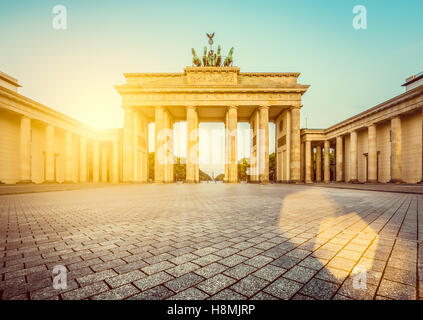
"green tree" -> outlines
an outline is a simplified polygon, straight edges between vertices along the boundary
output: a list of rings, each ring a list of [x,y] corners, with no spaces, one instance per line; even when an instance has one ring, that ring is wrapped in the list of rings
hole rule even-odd
[[[174,165],[174,180],[177,181],[184,181],[186,178],[186,168],[185,159],[181,158],[182,157],[178,157],[176,158],[176,162]]]
[[[273,153],[269,155],[269,180],[272,181],[276,181],[276,160],[275,153]]]
[[[249,162],[247,158],[243,158],[239,160],[238,165],[238,180],[241,181],[247,181],[248,179],[248,168],[250,167]]]
[[[215,177],[215,181],[223,181],[224,179],[224,175],[225,177],[224,173],[222,173],[220,174]]]
[[[212,181],[212,179],[208,174],[201,170],[199,170],[199,175],[200,181]]]
[[[154,180],[154,161],[155,159],[154,152],[150,152],[148,155],[148,174],[149,182],[153,182]]]

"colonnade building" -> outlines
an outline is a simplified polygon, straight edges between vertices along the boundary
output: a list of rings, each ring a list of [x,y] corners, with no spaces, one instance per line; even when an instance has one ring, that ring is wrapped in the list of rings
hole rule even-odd
[[[55,183],[118,182],[122,179],[119,167],[122,167],[121,150],[122,140],[121,129],[103,130],[96,130],[80,122],[24,96],[18,93],[19,84],[17,80],[3,73],[0,73],[0,182],[8,184],[23,183]]]
[[[237,140],[237,122],[248,122],[250,127],[250,160],[249,181],[265,183],[269,182],[269,143],[275,143],[276,169],[276,181],[285,183],[314,182],[397,182],[416,183],[422,181],[423,75],[417,75],[407,79],[405,93],[326,129],[300,129],[300,110],[302,106],[302,96],[310,86],[298,83],[299,73],[242,73],[238,67],[186,67],[182,73],[125,73],[126,83],[115,87],[121,96],[124,115],[124,128],[105,130],[97,130],[18,93],[18,80],[0,72],[0,183],[69,183],[104,182],[145,183],[149,181],[149,123],[155,122],[154,182],[169,183],[174,181],[173,124],[179,121],[187,122],[186,183],[199,182],[199,137],[198,130],[200,122],[223,122],[225,126],[225,182],[238,183]],[[275,141],[269,142],[269,122],[275,122]]]
[[[423,72],[407,79],[403,86],[406,88],[406,92],[341,122],[326,129],[301,129],[301,180],[307,183],[316,182],[328,182],[332,181],[358,183],[417,183],[422,182],[422,160],[423,82]]]

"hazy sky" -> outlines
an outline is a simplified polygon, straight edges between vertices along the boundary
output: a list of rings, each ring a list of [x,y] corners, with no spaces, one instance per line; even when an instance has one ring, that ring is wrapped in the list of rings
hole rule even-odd
[[[301,72],[299,82],[312,85],[303,98],[301,124],[304,128],[307,121],[308,128],[323,128],[331,125],[403,92],[401,85],[406,77],[423,70],[423,25],[421,21],[423,1],[340,0],[252,1],[243,0],[225,1],[158,1],[126,0],[114,1],[66,0],[45,1],[22,0],[16,1],[0,0],[0,70],[16,77],[23,86],[21,93],[38,101],[95,127],[104,128],[122,126],[123,115],[120,96],[112,86],[124,83],[123,72],[182,72],[184,67],[191,64],[191,47],[200,50],[206,43],[205,32],[216,32],[215,43],[222,45],[224,52],[234,45],[234,65],[239,66],[242,72]],[[59,3],[67,8],[68,30],[54,30],[52,26],[52,8]],[[352,25],[354,15],[351,9],[359,3],[367,8],[367,30],[355,30]]]

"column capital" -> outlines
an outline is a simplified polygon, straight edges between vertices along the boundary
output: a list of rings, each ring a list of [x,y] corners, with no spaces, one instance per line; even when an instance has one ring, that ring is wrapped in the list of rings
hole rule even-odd
[[[264,104],[260,105],[257,109],[259,110],[263,109],[268,110],[270,108],[270,104]]]
[[[304,106],[300,104],[301,105],[294,106],[296,105],[291,106],[287,109],[292,110],[298,109],[298,110],[302,108],[300,107]]]
[[[236,105],[229,105],[226,107],[227,111],[228,111],[232,109],[234,109],[238,110],[240,108]]]
[[[188,110],[192,110],[196,111],[197,110],[197,106],[195,105],[187,105],[186,108],[187,112]]]

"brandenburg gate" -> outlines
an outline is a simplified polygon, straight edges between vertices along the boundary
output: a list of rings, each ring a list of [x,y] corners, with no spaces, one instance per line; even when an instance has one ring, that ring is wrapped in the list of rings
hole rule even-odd
[[[300,182],[300,118],[301,98],[309,86],[297,83],[298,73],[280,73],[240,72],[240,68],[232,66],[232,49],[222,64],[219,45],[217,57],[211,49],[207,55],[205,50],[202,64],[193,49],[193,66],[186,67],[183,73],[125,73],[126,84],[115,86],[122,97],[124,113],[123,144],[123,182],[148,182],[148,124],[155,121],[155,142],[154,181],[158,183],[173,183],[173,123],[180,121],[187,121],[186,182],[191,183],[199,182],[199,136],[198,131],[200,122],[225,122],[225,182],[234,183],[238,182],[237,149],[237,122],[250,122],[250,182],[269,182],[269,120],[276,123],[275,145],[277,180],[281,182]]]

